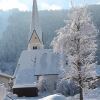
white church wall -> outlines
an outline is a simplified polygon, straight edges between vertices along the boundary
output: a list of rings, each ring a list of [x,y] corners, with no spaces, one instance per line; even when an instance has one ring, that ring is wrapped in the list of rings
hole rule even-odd
[[[28,46],[28,50],[34,50],[33,46],[34,47],[37,47],[37,49],[42,49],[43,47],[43,45],[39,43],[30,43]]]
[[[4,100],[6,96],[6,89],[4,85],[2,84],[0,84],[0,100]]]
[[[43,76],[39,76],[38,79],[38,87],[41,92],[47,91],[48,92],[54,92],[52,91],[56,90],[56,84],[58,79],[58,75],[45,75]]]

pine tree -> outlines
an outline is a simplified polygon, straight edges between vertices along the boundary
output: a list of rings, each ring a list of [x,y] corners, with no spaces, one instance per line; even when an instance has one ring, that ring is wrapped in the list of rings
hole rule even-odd
[[[98,31],[97,30],[94,25],[92,21],[89,13],[88,12],[86,7],[82,7],[80,8],[76,8],[72,9],[69,15],[69,20],[66,21],[66,25],[58,31],[57,36],[58,37],[55,37],[52,43],[53,47],[55,52],[59,52],[60,54],[62,51],[67,58],[68,60],[68,65],[67,64],[65,68],[64,66],[65,71],[67,74],[66,78],[67,77],[69,77],[75,80],[79,86],[80,90],[80,100],[83,100],[83,89],[85,85],[86,80],[91,77],[95,77],[95,66],[96,62],[95,59],[95,55],[97,48],[96,39]],[[68,66],[69,68],[67,71]]]

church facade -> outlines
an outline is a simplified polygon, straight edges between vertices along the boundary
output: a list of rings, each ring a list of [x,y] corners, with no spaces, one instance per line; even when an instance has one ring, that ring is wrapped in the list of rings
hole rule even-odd
[[[14,78],[13,93],[18,95],[19,96],[37,96],[38,94],[38,87],[37,85],[41,79],[46,79],[50,84],[49,89],[50,87],[51,92],[56,89],[55,85],[57,81],[59,73],[60,61],[60,55],[58,54],[53,53],[53,50],[51,49],[44,49],[42,37],[42,32],[41,27],[39,22],[39,18],[37,4],[36,0],[33,0],[32,16],[31,27],[29,36],[28,41],[29,39],[28,48],[29,49],[22,51],[22,52],[19,59],[16,69],[15,73],[14,74]]]

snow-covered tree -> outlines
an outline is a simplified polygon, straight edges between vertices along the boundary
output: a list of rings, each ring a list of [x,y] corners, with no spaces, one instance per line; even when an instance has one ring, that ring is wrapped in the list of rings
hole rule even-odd
[[[58,37],[55,37],[52,43],[54,50],[54,52],[63,53],[67,58],[65,59],[68,59],[68,64],[65,68],[64,66],[64,70],[66,73],[66,78],[68,77],[74,79],[76,81],[80,88],[80,100],[83,100],[83,89],[85,85],[86,80],[91,77],[95,77],[95,61],[96,63],[95,59],[95,55],[97,47],[96,40],[97,34],[98,32],[94,25],[92,21],[89,13],[88,12],[86,7],[82,7],[80,8],[76,8],[72,9],[69,15],[69,20],[66,21],[66,25],[58,31],[57,36]]]

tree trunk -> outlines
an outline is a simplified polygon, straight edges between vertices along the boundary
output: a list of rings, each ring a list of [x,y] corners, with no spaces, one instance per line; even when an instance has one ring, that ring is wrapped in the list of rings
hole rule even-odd
[[[80,60],[80,39],[76,39],[77,41],[76,40],[77,48],[77,52],[78,58],[76,64],[78,71],[78,80],[80,88],[79,87],[80,91],[79,89],[80,95],[80,100],[83,100],[83,86],[82,75],[82,71],[81,66],[82,64]],[[77,28],[78,30],[76,31],[80,31],[80,27],[78,25]]]
[[[80,100],[83,100],[83,90],[80,83],[82,82],[79,82],[80,88],[80,92],[79,90],[80,94]]]
[[[82,77],[80,71],[81,68],[79,66],[79,81],[80,91],[79,89],[80,95],[80,100],[83,100],[83,90]]]
[[[79,80],[79,84],[80,88],[79,93],[80,91],[80,100],[83,100],[83,84],[81,72],[81,64],[79,60],[78,61],[77,63],[78,67],[78,71],[79,75],[78,73]]]

